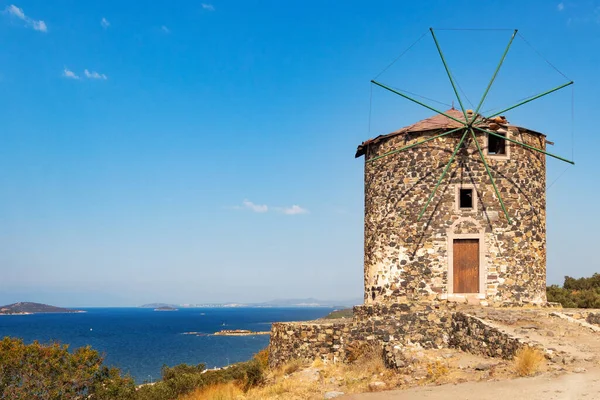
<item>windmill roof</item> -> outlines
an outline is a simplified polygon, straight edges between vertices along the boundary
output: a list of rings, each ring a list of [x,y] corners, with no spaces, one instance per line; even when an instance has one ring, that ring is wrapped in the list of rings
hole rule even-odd
[[[435,115],[385,135],[380,135],[364,142],[358,146],[355,157],[357,158],[365,154],[368,145],[377,143],[398,135],[409,133],[414,133],[438,130],[442,131],[455,129],[464,126],[457,121],[449,118],[442,114]],[[496,124],[503,128],[514,127],[520,130],[544,136],[542,133],[517,126],[509,124],[505,117],[496,117],[492,119],[487,119],[478,113],[477,119],[485,119],[486,124],[480,125],[488,130],[491,124]],[[453,108],[444,112],[446,114],[461,121],[466,121],[462,111]]]

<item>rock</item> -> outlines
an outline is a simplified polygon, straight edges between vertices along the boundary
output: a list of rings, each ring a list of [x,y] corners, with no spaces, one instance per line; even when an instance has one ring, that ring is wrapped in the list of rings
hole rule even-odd
[[[444,354],[442,357],[445,359],[449,359],[454,357],[454,354],[448,353],[449,354]]]
[[[574,373],[583,373],[587,371],[586,369],[582,367],[578,367],[573,370]]]
[[[369,389],[373,391],[381,390],[385,389],[386,385],[384,382],[378,381],[373,382],[369,383]]]
[[[547,331],[546,334],[546,336],[550,337],[554,337],[555,336],[554,332],[550,331]]]
[[[495,365],[491,364],[481,363],[474,367],[475,370],[480,371],[485,371],[490,369]]]
[[[344,392],[336,391],[329,391],[331,392],[326,392],[324,395],[324,399],[331,399],[344,395]]]
[[[537,329],[535,330],[539,329],[539,327],[534,325],[525,325],[520,328],[525,329]]]

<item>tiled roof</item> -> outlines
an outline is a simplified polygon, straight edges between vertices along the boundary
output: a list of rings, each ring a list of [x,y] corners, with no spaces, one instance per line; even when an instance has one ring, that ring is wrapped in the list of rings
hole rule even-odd
[[[398,135],[409,133],[423,132],[437,130],[444,131],[459,128],[463,126],[462,124],[441,114],[437,114],[429,118],[425,119],[403,128],[385,135],[381,135],[366,141],[359,145],[355,157],[357,158],[365,154],[368,145],[377,143]],[[490,120],[486,120],[486,124],[478,125],[489,130],[490,125],[497,125],[492,129],[496,130],[500,126],[506,128],[511,126],[503,116],[501,117],[496,117]],[[446,114],[461,121],[466,120],[461,110],[451,109],[444,112]],[[523,128],[514,126],[520,130],[523,130],[544,136],[543,134]],[[467,109],[467,116],[472,119],[472,111]],[[485,118],[478,114],[477,119]]]

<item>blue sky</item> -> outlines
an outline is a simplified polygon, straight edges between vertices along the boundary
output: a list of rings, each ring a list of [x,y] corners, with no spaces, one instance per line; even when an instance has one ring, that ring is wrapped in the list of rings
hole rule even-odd
[[[432,114],[380,89],[371,89],[369,81],[430,28],[517,28],[533,47],[575,82],[575,120],[571,116],[572,90],[568,88],[507,115],[510,121],[547,133],[556,153],[575,157],[576,167],[548,161],[548,192],[548,280],[560,284],[564,275],[583,276],[600,270],[596,253],[600,217],[594,206],[598,191],[598,137],[593,119],[598,106],[600,47],[600,1],[563,2],[541,1],[465,2],[203,1],[105,1],[101,2],[16,0],[0,3],[0,210],[0,302],[33,301],[72,306],[117,306],[156,302],[260,301],[283,297],[358,298],[362,296],[363,161],[353,157],[357,145],[368,138],[406,125]],[[438,36],[450,65],[465,94],[476,104],[510,36],[510,31],[439,31]],[[483,110],[500,107],[566,82],[518,36]],[[425,36],[377,80],[450,104],[454,99],[430,36]]]

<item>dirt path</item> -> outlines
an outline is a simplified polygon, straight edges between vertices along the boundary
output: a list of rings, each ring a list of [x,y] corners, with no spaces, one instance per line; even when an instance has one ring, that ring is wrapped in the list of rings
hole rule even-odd
[[[531,378],[521,378],[512,380],[472,382],[454,385],[428,386],[409,389],[384,392],[358,394],[339,397],[339,399],[350,400],[419,400],[423,399],[430,400],[513,400],[525,399],[530,400],[569,400],[582,399],[587,400],[600,399],[600,368],[595,368],[584,373],[571,373],[558,376],[546,374]]]

